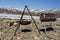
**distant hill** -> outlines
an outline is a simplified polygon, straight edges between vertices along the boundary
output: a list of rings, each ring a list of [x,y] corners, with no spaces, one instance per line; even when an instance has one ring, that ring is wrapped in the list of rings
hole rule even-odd
[[[52,13],[56,14],[56,17],[60,18],[60,10],[30,10],[33,16],[40,16],[41,13]],[[0,8],[0,13],[14,14],[21,15],[23,11],[24,10],[22,10],[18,8]],[[26,10],[25,15],[29,15],[27,11]]]

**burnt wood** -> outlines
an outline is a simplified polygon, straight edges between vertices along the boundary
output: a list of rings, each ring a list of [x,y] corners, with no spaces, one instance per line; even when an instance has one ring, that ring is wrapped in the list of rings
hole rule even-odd
[[[48,31],[53,31],[55,30],[51,27],[47,27],[46,29],[46,33]],[[40,29],[40,31],[45,33],[45,27],[44,29]]]
[[[17,23],[20,22],[21,25],[27,25],[31,24],[31,21],[26,20],[22,20],[22,21],[17,21]]]
[[[30,21],[21,21],[20,24],[23,25],[28,25],[32,22]]]
[[[33,30],[26,29],[24,29],[20,32],[31,32]]]
[[[47,27],[46,30],[47,31],[53,31],[55,30],[51,27]]]

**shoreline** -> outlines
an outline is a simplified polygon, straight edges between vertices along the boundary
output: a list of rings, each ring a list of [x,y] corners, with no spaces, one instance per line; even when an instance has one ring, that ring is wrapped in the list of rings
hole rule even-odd
[[[6,14],[0,14],[0,18],[4,18],[13,19],[20,19],[21,17],[21,15],[13,14],[8,14],[4,13]],[[31,19],[31,16],[28,15],[24,15],[23,18],[24,19]],[[39,16],[32,16],[34,19],[40,19]],[[57,18],[57,20],[60,20],[60,18]]]
[[[11,14],[0,14],[0,18],[5,18],[16,19],[20,19],[21,17],[21,15]],[[31,16],[28,15],[24,15],[23,18],[24,19],[31,19]],[[34,19],[39,19],[39,16],[32,16]]]

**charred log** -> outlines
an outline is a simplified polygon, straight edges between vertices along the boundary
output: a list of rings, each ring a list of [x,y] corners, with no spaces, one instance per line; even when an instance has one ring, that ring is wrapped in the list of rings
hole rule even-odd
[[[16,22],[20,22],[21,25],[27,25],[31,24],[31,21],[21,20],[23,21],[18,21]]]
[[[20,24],[23,25],[28,25],[32,22],[30,21],[21,21]]]
[[[46,30],[47,31],[53,31],[55,30],[51,27],[47,27]]]
[[[23,29],[22,32],[31,32],[32,30],[27,29]]]
[[[45,32],[45,29],[40,29],[41,32]]]
[[[46,32],[49,31],[53,31],[55,30],[51,27],[47,27],[45,31],[45,29],[40,29],[40,31],[45,33],[46,30]]]

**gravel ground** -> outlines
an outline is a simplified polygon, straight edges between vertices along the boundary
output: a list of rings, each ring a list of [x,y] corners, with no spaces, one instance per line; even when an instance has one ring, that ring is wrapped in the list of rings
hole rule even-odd
[[[43,32],[42,31],[39,35],[38,31],[35,26],[33,22],[31,24],[27,25],[20,25],[20,26],[17,32],[16,31],[16,36],[13,36],[14,32],[16,29],[16,28],[17,23],[15,22],[19,20],[7,19],[0,19],[0,40],[11,40],[12,36],[13,38],[13,40],[60,40],[60,21],[51,22],[53,23],[52,24],[49,22],[45,22],[45,25],[50,25],[51,24],[54,29],[54,31],[46,31],[45,33]],[[38,20],[35,20],[37,25],[38,25],[38,26],[39,29],[46,28],[44,27],[43,26],[44,23],[42,23]],[[20,31],[24,29],[26,29],[33,30],[30,32],[22,32]],[[8,25],[12,22],[13,22],[15,23],[11,26]]]

